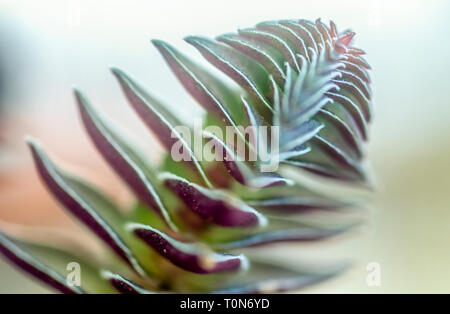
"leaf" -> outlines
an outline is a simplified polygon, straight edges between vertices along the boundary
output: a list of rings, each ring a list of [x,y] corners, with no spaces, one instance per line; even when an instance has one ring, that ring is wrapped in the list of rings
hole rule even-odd
[[[234,127],[236,124],[229,109],[233,109],[239,102],[239,98],[234,91],[208,71],[180,52],[172,46],[160,40],[152,40],[152,42],[162,55],[183,86],[200,105],[207,111],[227,120]]]
[[[168,151],[170,151],[175,143],[181,143],[183,149],[189,156],[190,161],[199,174],[207,186],[211,186],[211,184],[198,160],[190,146],[179,132],[175,128],[175,127],[184,125],[166,110],[164,105],[158,100],[144,91],[142,87],[141,87],[122,71],[116,68],[112,68],[111,70],[118,80],[126,96],[131,104],[138,114],[147,125],[151,129]]]
[[[309,120],[292,129],[285,129],[281,132],[280,141],[280,151],[284,153],[291,151],[307,142],[313,138],[323,129],[324,125],[317,121],[313,120]]]
[[[269,45],[235,34],[225,34],[216,38],[217,40],[225,43],[238,50],[242,53],[256,60],[265,68],[267,72],[271,74],[279,85],[284,85],[285,75],[283,70],[283,66],[285,59],[279,51]]]
[[[155,187],[158,183],[152,174],[148,170],[148,166],[136,152],[109,127],[95,110],[85,96],[79,91],[75,89],[75,96],[77,100],[81,117],[87,132],[100,153],[103,157],[136,194],[139,198],[157,212],[164,220],[171,229],[178,230],[172,220]]]
[[[109,217],[110,222],[114,222],[117,228],[121,228],[119,224],[120,220],[118,213],[113,204],[98,193],[92,190],[80,181],[65,174],[55,166],[41,148],[40,144],[35,140],[28,138],[27,140],[32,153],[35,164],[42,180],[52,194],[65,208],[98,236],[123,260],[139,274],[144,274],[143,270],[121,237],[113,227],[105,220],[105,216]]]
[[[225,166],[230,175],[238,182],[246,186],[259,189],[279,185],[289,185],[293,182],[287,179],[274,172],[259,172],[252,168],[243,161],[240,161],[235,152],[226,144],[216,136],[204,131],[205,137],[209,138],[222,148],[222,159]]]
[[[325,106],[318,115],[325,119],[325,124],[327,125],[332,124],[338,134],[336,135],[341,137],[340,141],[343,141],[347,144],[352,148],[356,150],[358,155],[363,155],[365,146],[365,140],[363,136],[357,123],[352,115],[344,106],[337,102],[333,101]]]
[[[134,232],[137,236],[168,260],[175,265],[183,269],[194,273],[203,274],[222,272],[231,272],[246,269],[248,263],[244,255],[235,255],[215,253],[201,243],[189,243],[179,241],[160,231],[149,226],[138,224],[129,224],[128,228]]]
[[[363,114],[366,121],[370,122],[372,118],[372,108],[371,102],[358,87],[354,83],[342,80],[332,80],[340,89],[340,94],[355,99],[359,106]]]
[[[7,259],[14,265],[60,292],[67,294],[78,294],[85,293],[80,287],[72,287],[67,284],[65,277],[50,268],[27,253],[9,238],[2,233],[0,233],[0,251],[4,256]]]
[[[297,62],[297,60],[295,52],[289,44],[282,38],[276,35],[266,32],[258,30],[252,29],[244,29],[239,31],[239,35],[248,38],[267,44],[273,47],[279,51],[285,58],[292,68],[296,69],[298,71],[300,70],[300,66]]]
[[[273,211],[273,213],[295,213],[318,209],[325,210],[329,210],[349,206],[349,203],[336,200],[329,199],[325,197],[310,197],[312,196],[304,197],[283,197],[264,199],[263,200],[249,201],[248,204],[256,208]]]
[[[221,226],[232,227],[250,227],[263,226],[267,224],[265,217],[249,206],[240,200],[219,190],[213,190],[204,188],[183,178],[174,175],[169,173],[162,173],[161,177],[168,187],[178,195],[191,210],[205,220]]]
[[[345,53],[346,60],[352,63],[356,64],[365,69],[370,70],[371,68],[370,66],[365,59],[358,55],[347,53],[346,55]]]
[[[332,37],[330,31],[330,30],[327,25],[322,22],[320,18],[316,20],[315,24],[318,30],[322,35],[325,41],[332,42]]]
[[[359,106],[357,106],[353,100],[343,95],[337,93],[331,92],[327,92],[327,96],[329,96],[334,102],[338,103],[344,107],[350,114],[359,128],[359,132],[365,142],[368,138],[368,130],[367,123],[363,114]]]
[[[228,250],[251,247],[284,242],[301,242],[318,241],[338,235],[348,231],[349,228],[338,228],[334,229],[303,226],[301,227],[281,228],[267,231],[263,231],[252,234],[246,235],[234,240],[231,239],[226,241],[211,244],[214,249],[221,250]]]
[[[343,60],[345,61],[340,61],[345,65],[345,69],[351,72],[359,77],[359,78],[367,83],[371,83],[370,75],[369,74],[367,70],[357,64],[347,61]]]
[[[202,37],[194,36],[189,36],[184,40],[199,50],[202,55],[212,64],[235,81],[244,88],[259,102],[263,104],[266,110],[272,111],[271,107],[264,95],[269,91],[269,86],[268,77],[263,67],[254,60],[234,49],[221,43]]]
[[[305,145],[298,145],[300,146],[295,146],[295,147],[289,150],[284,151],[278,154],[278,158],[276,158],[280,161],[283,161],[288,159],[298,157],[303,155],[311,151],[311,148]]]
[[[333,143],[330,142],[326,139],[320,136],[315,136],[315,142],[320,146],[322,150],[344,167],[348,170],[355,173],[359,179],[364,180],[368,177],[361,163],[351,157]]]
[[[363,78],[361,78],[357,75],[349,71],[347,71],[343,69],[339,69],[339,71],[342,75],[340,80],[346,81],[355,85],[362,93],[368,100],[370,100],[372,96],[372,92],[367,82],[365,82]]]
[[[277,21],[274,22],[263,22],[256,25],[256,28],[270,33],[284,39],[289,46],[294,51],[296,55],[300,54],[304,57],[309,60],[308,50],[306,45],[302,37],[297,34],[296,32]]]
[[[14,240],[0,232],[0,252],[13,264],[54,289],[60,292],[68,294],[93,293],[114,293],[112,287],[100,276],[100,272],[96,266],[88,262],[83,258],[74,254],[55,248],[23,241]],[[77,263],[80,267],[80,281],[81,287],[75,286],[71,286],[66,279],[67,277],[74,268],[70,267],[73,263]]]
[[[361,183],[365,183],[369,179],[367,171],[359,161],[354,160],[337,147],[320,136],[317,136],[310,141],[311,151],[301,156],[283,161],[281,163],[300,167],[312,173],[327,177],[360,184]]]
[[[308,54],[310,58],[312,57],[314,53],[318,53],[319,51],[316,41],[309,30],[307,28],[300,24],[292,20],[283,20],[279,22],[285,26],[289,28],[297,34],[302,38],[303,38],[305,43],[307,46]]]
[[[357,161],[360,161],[363,155],[363,150],[361,142],[357,136],[347,124],[336,115],[332,112],[322,108],[317,116],[317,120],[325,126],[319,134],[329,142],[334,144],[337,147],[343,151],[351,158]]]
[[[272,293],[302,289],[321,282],[331,278],[342,273],[349,268],[348,264],[341,264],[331,267],[320,267],[323,269],[317,269],[318,267],[297,266],[296,268],[281,265],[272,261],[265,261],[253,258],[250,260],[252,267],[245,275],[231,277],[224,283],[218,283],[216,288],[212,293],[227,294],[243,294],[266,293]]]
[[[101,273],[102,277],[110,283],[119,293],[124,294],[154,294],[155,292],[146,289],[140,286],[133,281],[129,280],[118,274],[113,273],[109,271],[102,271]]]
[[[310,32],[313,37],[315,42],[316,42],[317,46],[321,45],[325,46],[325,42],[323,37],[322,35],[317,28],[315,24],[315,23],[312,22],[307,20],[302,19],[298,21],[298,24],[302,26]],[[317,52],[319,51],[318,49]]]

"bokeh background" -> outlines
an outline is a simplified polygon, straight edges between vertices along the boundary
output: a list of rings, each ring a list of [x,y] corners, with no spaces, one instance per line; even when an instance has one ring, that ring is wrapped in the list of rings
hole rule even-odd
[[[450,35],[450,1],[426,0],[390,1],[386,0],[246,1],[192,1],[40,0],[0,0],[0,221],[15,224],[57,226],[69,232],[77,232],[77,226],[62,212],[40,184],[23,141],[23,134],[30,134],[40,139],[48,150],[66,162],[77,165],[83,173],[119,200],[126,200],[128,196],[120,182],[102,162],[81,128],[71,92],[73,84],[82,88],[96,105],[133,134],[144,134],[139,138],[157,160],[159,148],[128,107],[108,68],[111,64],[125,69],[154,92],[164,95],[174,109],[188,120],[202,112],[182,89],[150,42],[150,38],[161,38],[195,56],[195,50],[181,40],[184,36],[201,34],[211,36],[250,26],[264,20],[295,18],[334,20],[341,29],[350,28],[357,32],[356,43],[368,53],[367,58],[372,67],[376,118],[371,130],[369,155],[377,182],[377,190],[373,198],[371,223],[360,234],[312,248],[328,259],[350,257],[356,261],[353,269],[343,276],[326,284],[306,290],[310,292],[397,293],[428,292],[441,293],[450,292],[450,98]],[[49,292],[17,271],[0,259],[0,293],[30,292]],[[381,287],[370,287],[366,285],[367,263],[378,262],[381,267]]]

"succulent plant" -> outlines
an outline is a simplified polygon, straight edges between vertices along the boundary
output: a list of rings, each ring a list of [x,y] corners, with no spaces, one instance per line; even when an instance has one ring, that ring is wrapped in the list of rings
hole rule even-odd
[[[158,167],[151,166],[140,152],[97,111],[79,90],[74,91],[81,118],[88,135],[104,159],[135,194],[137,204],[129,210],[124,210],[91,184],[57,166],[45,152],[37,140],[27,139],[39,175],[50,192],[63,207],[100,239],[106,247],[105,256],[87,256],[74,248],[38,243],[0,233],[0,252],[18,267],[63,293],[150,293],[169,292],[210,293],[229,292],[244,293],[283,291],[297,289],[325,280],[343,271],[348,266],[339,264],[334,267],[312,267],[306,264],[295,268],[284,263],[283,257],[271,253],[270,244],[291,241],[319,241],[342,233],[354,227],[355,221],[338,218],[339,214],[345,208],[358,208],[348,195],[342,197],[325,192],[321,187],[344,183],[357,187],[367,186],[368,177],[364,161],[367,127],[371,119],[371,96],[369,66],[363,58],[364,52],[352,46],[354,33],[350,31],[339,32],[333,22],[328,26],[319,19],[315,22],[304,20],[286,20],[263,22],[251,28],[209,39],[202,37],[186,37],[186,42],[194,46],[208,62],[220,71],[198,63],[169,44],[159,40],[152,41],[184,88],[206,111],[204,126],[214,126],[221,130],[231,126],[247,154],[255,149],[249,137],[262,144],[262,134],[246,134],[240,126],[277,126],[279,150],[269,151],[270,159],[279,161],[278,171],[266,172],[262,170],[265,163],[258,150],[256,160],[250,161],[239,158],[237,148],[212,132],[202,134],[203,147],[211,144],[223,160],[206,161],[198,156],[188,138],[179,133],[176,127],[183,124],[162,101],[149,93],[127,74],[114,67],[112,71],[130,104],[169,153],[177,144],[188,160],[177,161],[168,153]],[[66,281],[67,265],[76,261],[81,267],[81,287]]]

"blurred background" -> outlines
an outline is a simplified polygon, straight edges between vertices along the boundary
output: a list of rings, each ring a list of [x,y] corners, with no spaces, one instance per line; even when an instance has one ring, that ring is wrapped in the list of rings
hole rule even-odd
[[[450,99],[449,95],[450,83],[449,1],[428,0],[388,1],[381,0],[251,1],[166,1],[0,0],[0,221],[17,224],[55,226],[76,232],[78,227],[58,207],[39,182],[23,140],[23,135],[30,134],[40,139],[48,150],[65,162],[76,165],[89,178],[118,199],[125,201],[128,197],[121,184],[96,153],[82,130],[71,92],[71,86],[76,85],[85,91],[96,105],[133,134],[143,134],[139,138],[157,160],[159,149],[127,105],[107,66],[114,65],[126,70],[154,92],[164,96],[175,110],[187,120],[202,113],[200,109],[183,90],[149,40],[153,38],[163,39],[193,55],[197,53],[181,39],[187,35],[213,36],[253,25],[264,20],[296,18],[334,20],[341,30],[349,28],[357,32],[356,46],[363,48],[371,65],[376,113],[375,122],[371,129],[369,156],[377,181],[377,191],[373,198],[372,223],[359,234],[314,248],[325,258],[350,257],[356,261],[353,269],[343,276],[328,283],[306,290],[310,292],[396,293],[429,292],[437,293],[450,292]],[[45,288],[28,279],[0,259],[0,293],[28,292],[48,292]],[[370,287],[366,284],[367,264],[374,262],[379,263],[381,270],[381,287]]]

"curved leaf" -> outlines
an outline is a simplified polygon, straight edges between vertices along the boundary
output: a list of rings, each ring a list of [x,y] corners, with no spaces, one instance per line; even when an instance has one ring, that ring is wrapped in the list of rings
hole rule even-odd
[[[284,58],[282,54],[274,48],[266,44],[235,34],[227,34],[217,37],[217,40],[229,45],[250,57],[258,61],[274,78],[278,84],[283,85],[285,78],[285,74],[283,70]]]
[[[227,170],[234,179],[243,185],[254,188],[264,188],[279,185],[289,185],[293,183],[285,178],[274,172],[259,172],[253,169],[243,161],[240,161],[235,152],[226,144],[216,136],[205,131],[205,136],[209,138],[222,148],[223,158],[223,162]]]
[[[317,241],[336,236],[345,232],[348,231],[348,228],[332,229],[312,227],[295,227],[297,228],[277,229],[279,230],[265,231],[244,236],[236,240],[232,240],[220,243],[212,244],[213,248],[220,250],[228,250],[265,245],[274,243],[285,242],[302,242]]]
[[[143,88],[141,87],[122,71],[116,68],[112,68],[111,70],[118,80],[126,96],[133,107],[138,114],[147,125],[155,134],[168,151],[170,151],[175,143],[181,143],[185,152],[189,154],[190,160],[200,175],[207,186],[212,186],[197,158],[191,148],[182,135],[177,132],[175,128],[177,126],[182,126],[183,124],[165,109],[165,107],[159,100],[145,92]]]
[[[183,86],[191,95],[195,99],[209,112],[217,115],[221,118],[225,118],[232,126],[236,125],[227,106],[228,102],[232,104],[239,102],[239,99],[232,90],[210,73],[185,55],[180,52],[172,46],[160,40],[152,40],[152,42],[162,55]]]
[[[265,95],[269,89],[269,84],[267,75],[263,67],[254,60],[232,48],[221,43],[213,41],[203,37],[190,36],[190,37],[185,38],[186,42],[194,46],[208,61],[243,87],[258,101],[262,103],[268,111],[273,111],[269,103],[265,97]]]
[[[293,268],[280,265],[272,262],[255,260],[251,259],[252,268],[245,276],[233,277],[225,284],[221,284],[219,288],[212,292],[220,294],[239,294],[274,293],[302,289],[329,279],[343,273],[350,266],[346,264],[337,265],[332,267],[323,267],[320,270],[315,267],[299,267]]]
[[[5,235],[0,232],[0,253],[14,265],[41,281],[60,292],[67,294],[79,294],[86,293],[80,287],[70,286],[67,282],[65,276],[58,273],[27,253],[18,245]]]
[[[87,99],[80,91],[75,90],[75,94],[78,104],[81,117],[87,132],[100,153],[103,157],[136,194],[140,199],[156,211],[162,217],[169,227],[175,230],[177,229],[172,220],[169,213],[154,186],[157,183],[144,161],[106,124]]]
[[[274,22],[263,22],[256,25],[256,28],[273,34],[282,38],[285,38],[287,43],[290,43],[290,47],[294,50],[295,54],[300,54],[304,57],[309,60],[309,56],[307,47],[302,37],[297,34],[296,32],[282,24],[278,21]]]
[[[149,226],[138,224],[129,224],[128,227],[139,237],[165,258],[175,265],[183,269],[194,273],[203,274],[236,271],[246,269],[248,265],[247,259],[242,255],[237,255],[223,254],[212,252],[210,249],[199,243],[188,243],[179,241],[171,237],[164,233]]]
[[[134,282],[123,277],[123,276],[107,271],[102,271],[101,273],[102,277],[106,280],[121,294],[154,294],[155,292],[146,289],[140,286]]]
[[[256,208],[261,209],[269,210],[274,212],[287,213],[294,213],[312,210],[317,209],[325,210],[329,210],[339,208],[346,207],[350,205],[349,203],[336,200],[329,199],[325,197],[280,197],[276,198],[272,198],[254,201],[249,201],[248,203]]]
[[[99,213],[102,208],[104,217],[107,210],[109,217],[113,216],[115,221],[121,221],[117,213],[113,212],[113,205],[96,192],[92,191],[78,180],[70,177],[62,172],[54,165],[41,148],[40,144],[29,137],[27,140],[31,150],[34,160],[37,169],[43,182],[55,198],[71,213],[90,229],[99,237],[121,258],[137,272],[140,274],[144,274],[142,269],[129,249],[120,236],[111,226]]]
[[[295,52],[289,44],[282,38],[276,35],[266,32],[258,30],[252,29],[244,29],[239,31],[239,35],[252,39],[256,40],[269,45],[273,47],[283,54],[283,55],[292,68],[296,69],[297,71],[301,70],[297,60]]]
[[[260,214],[255,210],[240,200],[224,193],[218,190],[213,190],[207,189],[190,182],[184,178],[178,177],[169,173],[163,173],[161,176],[162,180],[179,196],[190,209],[204,219],[220,226],[235,227],[239,226],[243,227],[262,226],[266,225],[267,221],[264,216]]]

